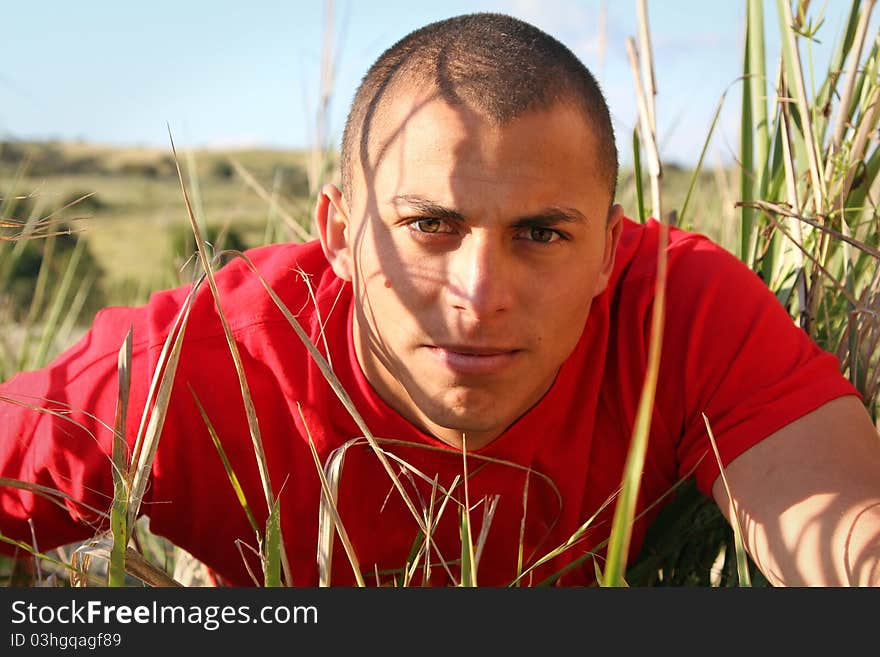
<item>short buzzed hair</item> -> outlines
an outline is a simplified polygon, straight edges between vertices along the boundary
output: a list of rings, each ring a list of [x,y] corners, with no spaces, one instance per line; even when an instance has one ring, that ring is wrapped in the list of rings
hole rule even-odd
[[[614,199],[618,170],[618,155],[609,111],[603,95],[593,75],[565,45],[533,25],[507,15],[494,13],[474,13],[438,21],[411,32],[385,51],[368,70],[355,94],[344,129],[341,152],[341,181],[344,197],[351,202],[353,167],[358,158],[366,164],[371,129],[381,103],[389,101],[384,96],[401,88],[433,87],[448,102],[475,110],[492,122],[502,125],[529,111],[548,109],[560,103],[569,103],[582,112],[596,139],[598,172]]]

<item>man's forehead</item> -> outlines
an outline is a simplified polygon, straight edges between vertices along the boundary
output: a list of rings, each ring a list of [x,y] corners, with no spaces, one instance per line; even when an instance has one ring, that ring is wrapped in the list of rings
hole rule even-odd
[[[384,100],[379,102],[368,124],[364,124],[363,131],[370,154],[386,149],[388,145],[402,138],[410,131],[435,127],[442,123],[452,126],[456,124],[462,125],[468,116],[476,118],[480,114],[460,104],[453,104],[443,98],[438,90],[430,86],[420,89],[412,89],[408,86],[396,85]],[[437,134],[430,131],[429,135]]]
[[[360,148],[353,162],[357,172],[371,177],[394,150],[397,158],[405,151],[412,151],[412,145],[416,142],[422,151],[441,150],[457,140],[475,142],[495,143],[506,131],[511,132],[516,124],[527,122],[534,124],[549,137],[551,132],[563,130],[569,135],[573,134],[584,141],[582,155],[592,159],[596,142],[592,129],[582,111],[572,102],[560,101],[549,107],[537,107],[505,121],[499,121],[486,111],[462,103],[452,102],[438,90],[430,86],[416,89],[399,84],[394,86],[374,108],[363,125],[360,137]]]

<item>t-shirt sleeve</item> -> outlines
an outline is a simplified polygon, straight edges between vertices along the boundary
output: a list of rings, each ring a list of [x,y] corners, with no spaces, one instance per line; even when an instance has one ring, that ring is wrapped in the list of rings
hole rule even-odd
[[[44,550],[92,536],[107,522],[104,517],[112,503],[113,487],[111,459],[112,436],[118,396],[118,354],[129,328],[133,328],[133,359],[127,432],[130,440],[135,434],[149,382],[147,338],[143,309],[113,308],[99,312],[90,331],[45,368],[19,373],[0,385],[0,476],[8,480],[0,483],[0,531],[3,535]],[[47,489],[49,497],[35,492],[34,485]],[[11,552],[10,544],[0,542],[0,551]],[[28,489],[9,479],[27,483]]]
[[[708,496],[719,471],[703,416],[708,420],[724,466],[769,435],[834,398],[859,393],[841,373],[836,356],[821,349],[795,322],[762,280],[736,257],[701,236],[691,235],[669,248],[668,301],[658,398],[678,409],[682,432],[677,448],[680,477],[695,471],[697,487]]]

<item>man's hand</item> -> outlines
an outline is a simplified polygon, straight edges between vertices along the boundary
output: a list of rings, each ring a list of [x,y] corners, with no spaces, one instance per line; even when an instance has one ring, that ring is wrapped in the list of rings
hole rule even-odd
[[[794,586],[880,586],[880,439],[865,408],[856,396],[848,396],[833,400],[781,429],[739,456],[725,468],[725,475],[735,502],[747,549],[755,562],[772,584]],[[732,509],[720,476],[713,485],[713,496],[729,521]]]

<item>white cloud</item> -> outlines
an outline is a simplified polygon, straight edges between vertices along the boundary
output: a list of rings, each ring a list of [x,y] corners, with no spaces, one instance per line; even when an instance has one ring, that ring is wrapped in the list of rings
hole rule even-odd
[[[499,10],[527,21],[555,37],[566,45],[589,66],[594,66],[604,57],[606,46],[609,40],[607,32],[607,12],[602,9],[603,3],[598,3],[594,6],[587,6],[582,2],[571,0],[500,0]]]

